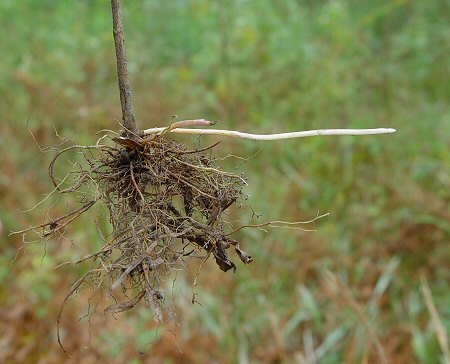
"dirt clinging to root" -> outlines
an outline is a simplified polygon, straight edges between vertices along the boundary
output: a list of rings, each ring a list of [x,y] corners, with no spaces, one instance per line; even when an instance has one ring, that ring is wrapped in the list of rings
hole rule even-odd
[[[94,194],[93,198],[85,200],[80,208],[40,226],[43,237],[61,233],[70,222],[99,202],[103,203],[108,209],[113,231],[106,243],[100,250],[83,258],[79,262],[90,260],[96,262],[85,276],[76,283],[67,298],[84,285],[106,288],[117,302],[106,309],[113,313],[120,312],[133,308],[143,299],[151,306],[156,320],[163,321],[161,307],[164,300],[165,281],[170,272],[183,266],[187,259],[194,257],[206,259],[212,255],[221,271],[235,270],[237,265],[227,256],[231,247],[244,264],[252,263],[252,257],[240,249],[239,243],[230,237],[230,223],[224,214],[230,206],[243,197],[242,192],[245,180],[239,175],[222,171],[211,156],[211,150],[218,144],[202,149],[188,150],[183,143],[157,135],[146,139],[114,138],[115,145],[98,145],[89,147],[73,146],[61,150],[50,164],[49,171],[56,189],[61,193],[72,193],[87,185]],[[62,181],[54,176],[54,166],[57,159],[70,149],[79,149],[83,154],[90,168],[70,172],[75,182],[70,188],[61,189]]]

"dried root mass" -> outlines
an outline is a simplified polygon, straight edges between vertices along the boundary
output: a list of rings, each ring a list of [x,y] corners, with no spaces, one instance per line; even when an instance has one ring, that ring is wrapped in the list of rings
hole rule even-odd
[[[160,307],[163,301],[165,279],[172,270],[182,267],[188,258],[197,257],[205,258],[212,256],[222,271],[235,270],[237,265],[228,257],[228,249],[232,247],[241,261],[248,265],[253,258],[240,248],[238,242],[230,237],[230,224],[224,214],[230,206],[242,197],[242,188],[246,181],[241,176],[220,170],[210,152],[216,145],[198,150],[189,150],[180,142],[157,135],[143,139],[134,140],[116,137],[113,145],[80,146],[74,145],[59,151],[49,168],[50,174],[57,191],[64,194],[85,191],[81,206],[65,215],[34,228],[39,230],[42,237],[49,237],[57,233],[63,233],[66,226],[97,203],[103,203],[108,209],[113,231],[105,245],[98,251],[78,261],[95,260],[94,266],[77,284],[69,295],[83,284],[106,288],[118,302],[106,309],[114,313],[131,309],[144,299],[150,304],[157,320],[162,320]],[[55,162],[70,149],[81,150],[89,167],[72,170],[70,177],[76,181],[70,187],[62,188],[68,178],[59,180],[54,176]]]

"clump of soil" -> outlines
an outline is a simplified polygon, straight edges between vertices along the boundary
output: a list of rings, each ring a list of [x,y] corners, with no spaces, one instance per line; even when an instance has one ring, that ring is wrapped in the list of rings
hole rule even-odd
[[[227,255],[231,246],[244,264],[252,263],[252,257],[241,249],[237,241],[230,237],[230,224],[224,214],[228,208],[242,198],[242,189],[246,182],[241,176],[223,171],[216,164],[211,152],[218,143],[203,149],[188,150],[184,144],[159,135],[145,138],[113,138],[114,142],[89,146],[72,145],[59,151],[49,166],[49,173],[56,190],[63,194],[79,193],[82,197],[82,206],[61,217],[32,228],[45,238],[64,233],[66,226],[97,203],[102,203],[107,207],[113,232],[101,249],[81,259],[77,263],[88,260],[94,261],[94,265],[74,286],[67,298],[84,285],[106,288],[117,302],[106,309],[113,313],[131,309],[144,299],[152,307],[156,321],[162,321],[161,305],[164,300],[165,281],[170,272],[183,266],[187,259],[194,257],[205,259],[212,257],[222,271],[236,270],[236,265]],[[59,179],[54,176],[55,163],[64,153],[74,149],[81,151],[88,167],[82,168],[78,164],[66,178]],[[66,189],[61,187],[69,178],[75,183]]]

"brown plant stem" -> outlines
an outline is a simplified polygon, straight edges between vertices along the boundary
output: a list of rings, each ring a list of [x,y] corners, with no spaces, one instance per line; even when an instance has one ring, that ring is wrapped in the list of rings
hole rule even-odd
[[[123,31],[121,6],[120,4],[120,0],[111,0],[111,4],[113,21],[113,34],[116,54],[118,81],[120,94],[122,114],[122,121],[126,136],[132,139],[135,136],[139,134],[139,130],[136,125],[134,109],[130,85],[130,81],[128,73],[125,41]]]

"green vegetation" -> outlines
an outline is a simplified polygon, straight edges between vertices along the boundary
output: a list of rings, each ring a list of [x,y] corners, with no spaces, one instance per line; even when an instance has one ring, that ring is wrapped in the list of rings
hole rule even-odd
[[[386,357],[393,363],[444,363],[444,352],[422,293],[420,277],[425,276],[431,289],[432,298],[446,331],[450,333],[450,140],[449,3],[445,1],[271,1],[267,0],[123,1],[128,56],[139,127],[165,126],[174,113],[185,119],[203,117],[220,120],[220,127],[260,133],[309,129],[351,127],[396,127],[395,135],[358,137],[329,137],[261,143],[222,140],[221,155],[255,156],[248,161],[225,161],[226,167],[244,169],[249,180],[248,203],[264,220],[310,220],[318,211],[332,214],[316,223],[316,233],[280,229],[243,231],[238,239],[255,260],[250,266],[238,265],[237,274],[219,272],[213,264],[206,264],[199,279],[199,305],[191,306],[191,287],[197,266],[179,273],[173,290],[179,326],[174,334],[156,326],[147,308],[113,318],[102,315],[102,298],[92,299],[92,307],[100,301],[99,313],[91,317],[91,339],[87,320],[76,321],[87,313],[88,291],[71,300],[64,317],[66,347],[83,363],[99,362],[138,363],[159,357],[163,363],[190,362],[252,363],[256,362],[345,363],[380,362],[372,337],[377,336]],[[0,362],[60,362],[64,357],[55,340],[57,312],[66,292],[86,267],[53,268],[63,262],[81,256],[102,245],[92,215],[78,221],[69,235],[77,245],[63,239],[42,245],[32,243],[11,263],[22,240],[6,236],[9,231],[43,220],[42,210],[20,213],[38,202],[51,187],[46,168],[51,155],[40,153],[26,126],[42,147],[58,143],[53,124],[61,135],[89,144],[101,128],[117,129],[120,115],[109,1],[22,1],[0,0],[1,43],[0,72],[1,147],[0,218],[4,230],[0,238]],[[244,210],[237,210],[234,217],[247,222],[252,217]],[[99,210],[98,224],[107,229],[107,217]],[[202,146],[217,139],[201,138]],[[198,144],[197,138],[183,138],[189,143]]]

